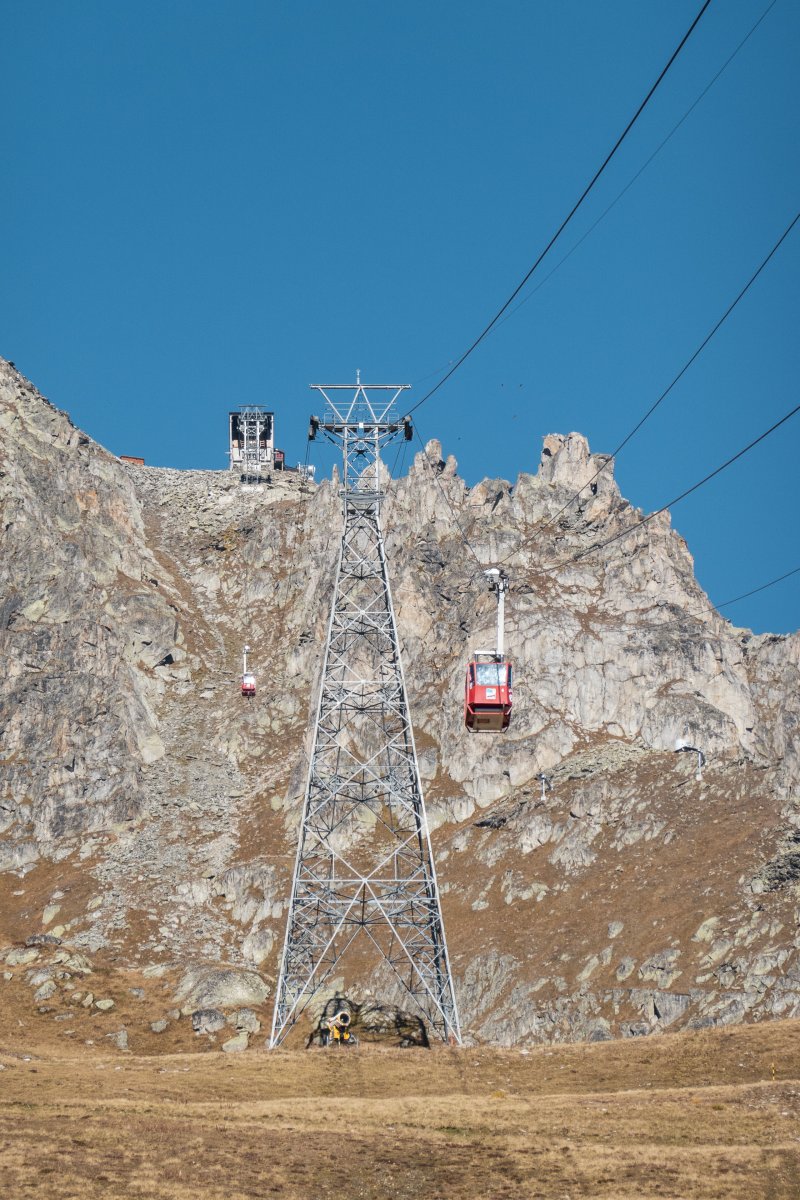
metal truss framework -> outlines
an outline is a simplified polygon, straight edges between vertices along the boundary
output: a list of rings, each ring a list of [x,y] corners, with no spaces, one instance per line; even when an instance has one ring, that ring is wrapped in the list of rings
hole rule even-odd
[[[367,385],[313,385],[328,402],[324,419],[312,417],[310,437],[320,432],[343,449],[343,528],[285,940],[278,982],[270,1046],[277,1047],[313,995],[323,986],[352,942],[362,933],[380,952],[417,1005],[430,1028],[444,1039],[460,1042],[460,1030],[396,628],[380,521],[382,449],[399,435],[411,436],[410,421],[397,419],[395,404],[405,386]]]
[[[241,407],[240,428],[242,439],[241,467],[243,474],[250,476],[258,476],[264,468],[271,469],[273,458],[271,443],[271,416],[261,406],[247,405]]]

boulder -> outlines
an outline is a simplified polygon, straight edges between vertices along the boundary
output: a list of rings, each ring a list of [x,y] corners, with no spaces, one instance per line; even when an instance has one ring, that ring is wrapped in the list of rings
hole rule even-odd
[[[174,1001],[179,1004],[184,1015],[188,1015],[198,1009],[209,1009],[214,1008],[227,1009],[260,1005],[266,1000],[270,990],[264,980],[255,972],[232,968],[189,968],[180,979]]]
[[[243,1031],[232,1038],[223,1043],[222,1050],[228,1053],[240,1052],[247,1049],[249,1040],[248,1033]]]
[[[213,1008],[205,1008],[194,1011],[191,1015],[192,1026],[194,1033],[215,1033],[225,1027],[226,1021],[224,1014],[220,1010]]]
[[[228,1018],[228,1024],[234,1026],[237,1030],[255,1034],[259,1032],[261,1028],[261,1024],[255,1012],[251,1009],[245,1008],[232,1013]]]
[[[37,960],[39,956],[39,950],[33,946],[29,948],[15,948],[8,952],[5,961],[8,966],[17,966],[26,965]]]

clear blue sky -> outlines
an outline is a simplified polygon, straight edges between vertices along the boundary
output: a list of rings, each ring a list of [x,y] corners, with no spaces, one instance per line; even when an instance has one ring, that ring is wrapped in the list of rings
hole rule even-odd
[[[227,409],[250,401],[276,410],[277,440],[292,461],[303,459],[311,382],[383,381],[412,383],[419,400],[437,369],[460,355],[527,271],[627,122],[700,6],[700,0],[543,0],[267,3],[165,0],[110,4],[105,0],[0,0],[3,152],[0,352],[110,450],[177,467],[224,467]],[[800,4],[779,0],[706,97],[609,215],[544,286],[492,335],[417,416],[423,438],[439,436],[469,482],[536,469],[543,434],[579,430],[597,451],[610,451],[678,371],[799,209]],[[658,507],[745,444],[797,402],[799,225],[709,348],[619,459],[617,473],[624,495],[646,510]],[[742,461],[673,511],[673,524],[688,539],[702,586],[719,603],[798,565],[800,415]],[[538,279],[572,246],[641,166],[761,15],[770,0],[714,0],[671,73]],[[782,632],[800,626],[799,575],[726,611],[739,624]]]

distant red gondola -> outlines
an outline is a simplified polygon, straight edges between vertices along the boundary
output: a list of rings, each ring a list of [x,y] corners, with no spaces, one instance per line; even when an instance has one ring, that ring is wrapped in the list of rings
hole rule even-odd
[[[247,656],[250,649],[249,645],[244,646],[242,665],[241,690],[242,697],[253,698],[256,694],[256,678],[254,673],[248,670]]]

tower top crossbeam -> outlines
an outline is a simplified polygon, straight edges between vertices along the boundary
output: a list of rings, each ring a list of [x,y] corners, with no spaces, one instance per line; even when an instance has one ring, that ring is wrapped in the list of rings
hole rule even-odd
[[[355,385],[309,385],[325,398],[326,408],[323,418],[311,415],[308,436],[313,441],[320,433],[342,450],[343,456],[342,494],[346,501],[358,495],[361,508],[368,493],[378,505],[382,497],[381,453],[399,433],[409,442],[413,435],[410,416],[398,417],[397,398],[411,386],[407,384],[362,384],[358,376]]]
[[[318,428],[329,434],[343,435],[346,430],[394,433],[399,432],[403,424],[399,417],[396,403],[402,392],[410,388],[409,384],[362,384],[359,377],[354,385],[312,384],[311,389],[319,392],[324,398],[327,406],[324,417],[318,423]],[[329,393],[337,393],[334,397]]]

